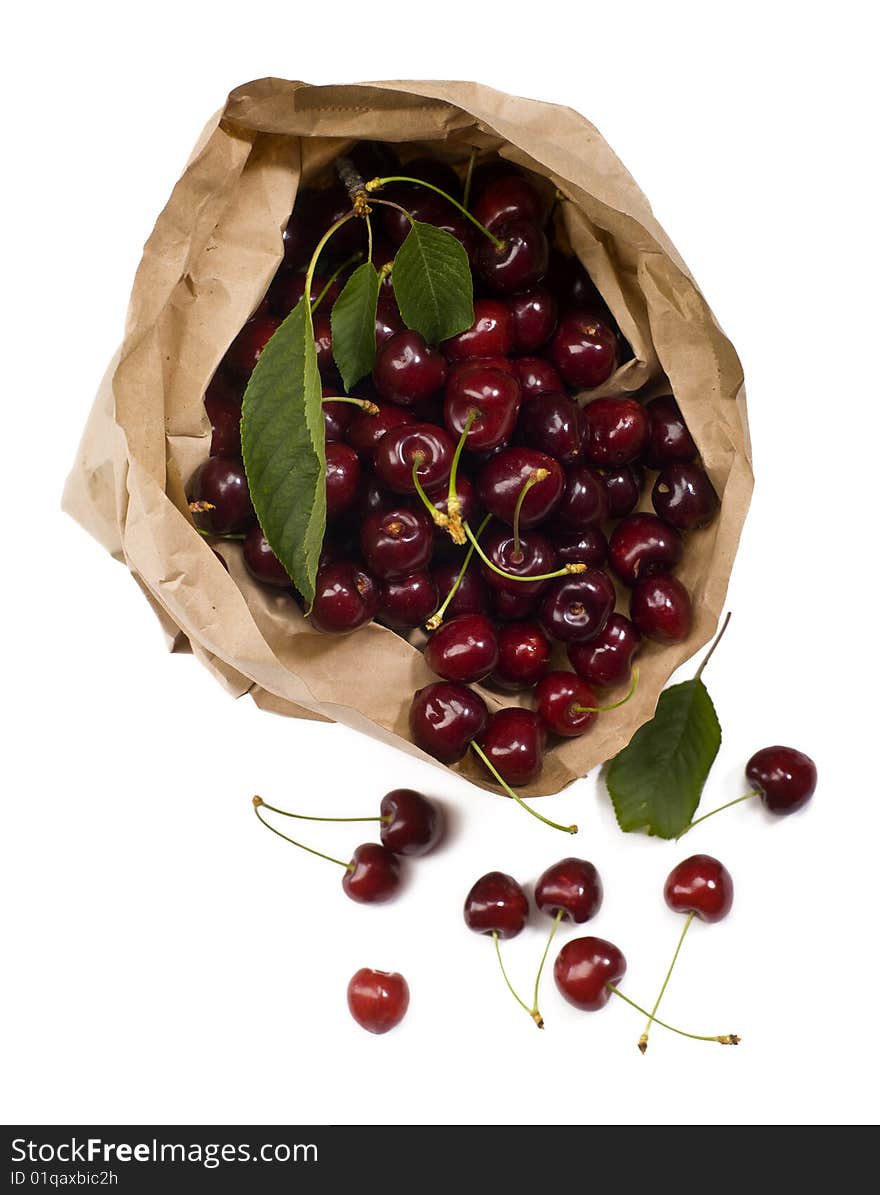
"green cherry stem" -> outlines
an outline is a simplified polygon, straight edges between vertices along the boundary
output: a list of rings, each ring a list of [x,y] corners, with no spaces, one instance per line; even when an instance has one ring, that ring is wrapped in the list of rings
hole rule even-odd
[[[629,690],[623,698],[609,705],[588,707],[576,704],[571,707],[573,711],[578,714],[589,712],[596,713],[605,712],[609,712],[619,708],[626,704],[634,695],[638,686],[639,680],[639,670],[637,666],[632,668],[632,678]]]
[[[513,519],[513,529],[514,545],[511,559],[518,563],[523,559],[520,545],[520,523],[522,506],[528,493],[535,485],[549,477],[549,470],[541,467],[533,471],[522,487],[515,505]]]
[[[467,522],[463,526],[465,533],[470,540],[481,560],[494,572],[507,580],[524,583],[552,579],[571,574],[583,573],[587,566],[582,563],[567,564],[562,568],[551,573],[525,576],[517,576],[506,572],[498,567],[488,558],[478,542]]]
[[[448,530],[453,542],[463,545],[466,539],[460,516],[460,503],[457,493],[457,476],[460,459],[471,428],[475,420],[480,416],[481,412],[475,408],[471,408],[454,452],[450,470],[447,495],[447,508],[449,516]]]
[[[654,1023],[681,1036],[694,1040],[714,1042],[722,1044],[736,1045],[740,1043],[741,1039],[737,1034],[713,1035],[698,1035],[682,1030],[654,1017]],[[607,984],[609,990],[643,1015],[648,1016],[647,1011],[623,993],[613,984]]]
[[[707,654],[704,658],[697,671],[694,678],[696,680],[700,680],[705,669],[722,639],[730,621],[731,613],[728,612],[721,627],[716,636]]]
[[[464,185],[462,201],[465,208],[467,208],[469,204],[473,173],[477,154],[477,148],[472,148],[470,152]]]
[[[448,517],[435,506],[424,490],[418,477],[417,470],[424,460],[424,453],[418,452],[413,454],[412,473],[412,481],[416,492],[435,524],[442,528],[447,527],[449,521]]]
[[[260,813],[260,807],[263,803],[260,797],[254,797],[253,804],[255,813],[259,821],[269,830],[286,841],[310,853],[340,866],[347,871],[351,870],[351,864],[317,850],[293,839],[284,834],[269,823]]]
[[[371,204],[376,204],[392,208],[403,214],[409,222],[411,227],[416,221],[405,208],[401,205],[392,201],[371,197]]]
[[[577,825],[564,826],[547,818],[525,802],[503,778],[478,744],[472,740],[470,746],[505,792],[525,810],[534,817],[548,826],[566,833],[575,834],[579,831]]]
[[[409,183],[424,187],[435,192],[446,200],[456,208],[484,235],[491,241],[495,248],[501,250],[504,246],[504,242],[493,234],[482,224],[460,203],[440,188],[426,181],[406,176],[390,176],[382,178],[374,178],[365,184],[366,191],[371,194],[388,184],[396,182]]]
[[[492,937],[494,941],[497,959],[506,985],[511,994],[520,1006],[531,1016],[532,1011],[516,992],[507,975],[501,956],[499,935],[497,931],[492,931]],[[543,1029],[543,1021],[537,1026]]]
[[[241,533],[216,533],[199,528],[196,528],[197,532],[204,538],[209,539],[215,539],[237,541],[242,541],[247,538],[245,534]],[[215,509],[209,503],[210,509]]]
[[[473,556],[475,549],[472,543],[466,552],[463,563],[455,580],[449,592],[440,606],[425,624],[425,629],[429,631],[436,630],[442,623],[446,610],[460,586]],[[477,532],[477,538],[482,533],[492,516],[486,515]]]
[[[539,1028],[544,1028],[544,1021],[539,1011],[539,988],[543,971],[550,948],[560,923],[566,911],[560,908],[557,912],[541,958],[535,981],[531,1014]]]
[[[333,395],[322,397],[322,403],[335,402],[347,403],[358,406],[362,410],[369,415],[377,415],[379,412],[379,407],[372,401],[353,397]]]
[[[312,301],[311,296],[311,287],[317,263],[323,249],[326,244],[339,228],[355,217],[356,213],[352,211],[343,216],[331,226],[321,238],[316,246],[308,266],[305,279],[303,299],[309,312],[309,321],[311,322]]]
[[[254,808],[260,807],[286,817],[303,820],[326,822],[380,822],[387,823],[391,821],[391,817],[377,815],[358,817],[330,817],[318,815],[307,815],[291,812],[269,804],[259,797],[253,797]]]
[[[644,1055],[648,1047],[648,1041],[651,1025],[656,1019],[656,1014],[665,992],[687,933],[695,916],[694,912],[690,912],[687,917],[666,975],[652,1010],[648,1017],[647,1023],[638,1043],[639,1050]]]
[[[320,304],[339,275],[362,258],[363,254],[359,252],[352,255],[347,259],[333,272],[316,298],[311,300],[311,306],[313,315]]]
[[[749,792],[722,805],[694,820],[676,837],[676,842],[691,830],[698,824],[722,811],[740,803],[760,795],[759,790],[754,789]]]

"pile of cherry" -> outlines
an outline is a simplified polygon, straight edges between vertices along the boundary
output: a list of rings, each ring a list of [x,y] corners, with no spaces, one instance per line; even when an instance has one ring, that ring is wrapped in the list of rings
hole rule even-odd
[[[492,159],[474,169],[467,208],[498,240],[488,240],[438,193],[415,183],[389,183],[381,196],[460,238],[470,258],[476,298],[474,326],[435,347],[404,326],[386,274],[376,320],[377,355],[371,382],[356,388],[362,407],[346,402],[331,352],[330,308],[346,277],[338,265],[363,247],[363,222],[352,219],[327,244],[332,256],[313,280],[314,327],[325,398],[327,527],[310,621],[330,635],[352,632],[373,619],[404,634],[424,624],[431,632],[424,659],[441,679],[415,693],[410,719],[412,739],[445,764],[459,760],[471,745],[502,786],[527,784],[540,774],[547,735],[572,736],[586,732],[602,709],[603,692],[632,683],[631,663],[644,638],[665,644],[683,641],[691,629],[691,598],[673,571],[682,559],[687,533],[712,521],[719,502],[674,398],[602,397],[602,388],[630,351],[609,310],[577,259],[551,246],[548,236],[549,203],[544,193],[513,165]],[[323,233],[352,206],[344,186],[300,192],[285,237],[285,260],[260,307],[229,348],[205,396],[212,429],[211,453],[188,487],[195,521],[204,534],[242,538],[245,565],[259,582],[287,589],[291,583],[256,523],[241,462],[240,420],[243,389],[264,345],[303,294],[305,263]],[[351,154],[364,179],[402,171],[462,199],[462,183],[455,171],[434,159],[399,164],[386,146],[362,142]],[[372,258],[378,268],[391,260],[410,227],[403,211],[376,206]],[[474,682],[509,692],[535,689],[535,709],[506,707],[491,715]],[[554,667],[553,642],[564,646],[572,670]],[[628,617],[618,611],[615,581],[629,592]],[[647,483],[655,513],[635,511]]]

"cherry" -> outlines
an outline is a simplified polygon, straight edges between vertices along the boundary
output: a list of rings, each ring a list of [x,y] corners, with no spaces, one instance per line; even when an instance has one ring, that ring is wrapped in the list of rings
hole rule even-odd
[[[408,176],[431,184],[456,199],[461,199],[461,181],[452,166],[435,158],[423,157],[407,162],[401,172]]]
[[[533,186],[522,175],[508,174],[497,178],[476,191],[472,211],[475,219],[491,230],[497,225],[515,221],[529,221],[541,224],[542,214],[541,198]]]
[[[412,629],[424,623],[436,609],[439,601],[437,586],[432,576],[423,569],[401,577],[394,577],[384,580],[380,587],[379,602],[377,618],[387,626],[398,629]]]
[[[405,1016],[409,1003],[409,988],[403,976],[396,972],[388,972],[362,967],[352,976],[347,988],[347,1001],[349,1010],[354,1020],[364,1029],[375,1034],[383,1034],[396,1027]]]
[[[498,661],[491,677],[492,683],[506,690],[515,691],[532,687],[545,675],[549,667],[551,655],[551,643],[536,622],[521,621],[502,626],[497,630]]]
[[[566,395],[560,392],[547,391],[530,398],[523,404],[518,423],[519,436],[523,443],[554,458],[564,465],[570,465],[579,458],[581,451],[581,433],[579,413],[576,403]]]
[[[526,400],[544,392],[551,391],[559,392],[563,390],[564,384],[559,374],[551,364],[543,358],[527,356],[516,358],[513,363],[514,369],[522,390],[523,398]]]
[[[483,754],[506,783],[512,786],[523,786],[536,779],[542,770],[545,733],[537,714],[515,706],[499,710],[491,716],[485,728],[477,737],[477,742]]]
[[[520,522],[521,527],[532,527],[547,517],[558,504],[562,496],[565,476],[559,463],[544,453],[525,447],[507,447],[484,464],[477,477],[477,492],[481,503],[487,510],[506,523],[512,524],[520,495],[525,484],[533,479],[539,471],[547,471],[545,475],[530,488],[521,505]]]
[[[385,142],[369,140],[363,140],[354,145],[348,152],[348,156],[363,179],[367,181],[375,177],[381,177],[400,172],[400,160],[393,148]]]
[[[500,158],[489,158],[475,165],[472,174],[472,193],[477,194],[496,179],[508,176],[523,177],[521,170],[511,162]]]
[[[335,441],[326,444],[326,491],[327,517],[330,521],[351,510],[357,502],[361,483],[361,467],[357,453],[347,444]]]
[[[766,808],[774,814],[783,815],[797,811],[811,799],[817,784],[817,771],[815,763],[805,754],[793,748],[777,745],[761,749],[751,757],[746,766],[746,776],[757,792]]]
[[[398,493],[413,493],[417,491],[415,476],[425,490],[435,489],[449,479],[455,445],[444,429],[433,424],[420,422],[402,425],[391,429],[382,436],[374,450],[374,467],[379,478],[388,488]]]
[[[449,620],[433,633],[424,651],[424,658],[431,670],[444,679],[465,684],[480,681],[489,675],[497,665],[499,655],[497,638],[493,624],[483,614],[464,614]]]
[[[594,865],[588,861],[573,857],[568,857],[547,868],[537,882],[535,888],[535,901],[538,908],[549,915],[581,924],[593,918],[600,909],[603,898],[603,886],[598,872]]]
[[[573,671],[550,671],[536,686],[536,712],[547,730],[562,737],[576,737],[587,731],[596,719],[598,702],[595,694],[586,682],[582,680]]]
[[[480,242],[476,251],[475,262],[476,269],[483,281],[491,290],[504,294],[526,290],[536,285],[543,277],[547,268],[549,252],[547,238],[539,225],[527,220],[514,220],[497,224],[492,231],[500,242],[500,246],[484,238]]]
[[[190,480],[188,496],[193,509],[193,521],[198,528],[214,535],[238,534],[247,531],[255,520],[255,516],[242,463],[218,457],[211,457],[201,464]]]
[[[566,383],[579,389],[593,389],[604,383],[615,370],[618,360],[617,338],[613,330],[599,318],[586,310],[563,315],[550,345],[549,355],[553,364]]]
[[[443,830],[443,819],[438,807],[417,791],[405,787],[387,792],[380,802],[380,813],[382,824],[380,835],[383,846],[397,855],[421,856],[429,852],[438,842]]]
[[[244,563],[252,576],[262,583],[283,588],[290,588],[291,580],[285,569],[271,549],[259,525],[255,524],[247,534],[242,546]]]
[[[326,443],[344,440],[346,431],[359,408],[349,403],[332,401],[322,402],[322,413],[324,421],[324,435]],[[327,391],[325,398],[329,396],[332,388],[323,386],[322,391]]]
[[[313,329],[316,348],[318,368],[322,379],[331,381],[338,384],[340,380],[339,372],[332,351],[332,333],[331,320],[329,314],[321,313],[313,316]]]
[[[449,362],[456,362],[468,359],[508,355],[514,346],[514,314],[508,304],[499,299],[483,298],[474,302],[474,321],[468,329],[443,342],[442,347],[443,352]]]
[[[379,592],[376,582],[369,573],[352,563],[327,564],[318,570],[315,586],[315,595],[309,618],[314,628],[325,633],[343,634],[353,631],[372,620],[378,608]]]
[[[210,455],[230,459],[241,459],[241,433],[240,429],[242,392],[240,386],[235,384],[219,369],[214,375],[206,390],[204,403],[211,427],[212,434]]]
[[[602,522],[608,515],[608,501],[606,488],[600,475],[587,465],[576,465],[566,471],[564,493],[554,512],[553,523],[559,529],[570,532],[581,532]]]
[[[720,921],[730,912],[733,900],[733,882],[730,874],[720,861],[710,855],[696,854],[682,861],[669,873],[664,888],[664,897],[669,908],[677,912],[687,913],[709,923]]]
[[[225,369],[241,381],[246,381],[250,376],[266,344],[280,325],[280,321],[269,314],[261,313],[252,317],[243,327],[227,350],[223,363]]]
[[[480,543],[485,556],[491,564],[482,563],[482,576],[492,589],[510,591],[523,598],[538,594],[545,588],[547,581],[543,578],[557,568],[557,557],[552,545],[544,536],[535,531],[520,534],[517,539],[511,529],[504,527],[491,527],[482,537]],[[511,581],[509,577],[540,577],[535,581]],[[503,577],[497,570],[508,575]]]
[[[405,327],[396,302],[392,296],[381,295],[377,305],[376,322],[376,344],[379,348],[394,335],[403,331]]]
[[[641,645],[642,636],[630,620],[620,614],[613,612],[600,632],[588,642],[575,642],[568,644],[567,651],[569,660],[576,673],[589,684],[607,688],[624,682],[630,678],[633,657]]]
[[[566,643],[589,640],[601,631],[614,608],[616,595],[613,584],[607,574],[597,568],[588,568],[582,574],[560,578],[550,583],[541,599],[538,616],[541,626],[550,637]]]
[[[623,518],[617,525],[609,538],[609,561],[612,571],[625,585],[632,587],[640,580],[653,575],[670,571],[680,562],[683,552],[682,538],[679,532],[655,516],[647,513],[636,513]]]
[[[489,609],[489,592],[485,581],[478,567],[470,565],[466,570],[445,612],[451,617],[467,613],[487,614]],[[436,585],[439,599],[442,602],[450,592],[459,575],[460,567],[458,560],[449,560],[435,565],[432,569],[432,576]]]
[[[267,294],[267,301],[269,309],[279,320],[283,320],[303,298],[304,294],[306,275],[305,271],[285,270],[277,274],[271,285]],[[324,292],[323,299],[313,310],[328,314],[342,290],[343,279],[338,277],[328,284],[328,278],[316,273],[312,278],[310,293],[313,301]]]
[[[634,587],[630,601],[630,617],[638,629],[644,636],[657,642],[668,644],[681,642],[689,635],[692,623],[692,606],[688,592],[678,579],[668,573],[642,578]]]
[[[690,464],[672,464],[664,467],[657,477],[652,493],[652,501],[657,514],[668,523],[682,531],[704,526],[713,520],[719,507],[719,499],[705,471],[698,466]]]
[[[387,400],[410,406],[431,396],[442,388],[446,380],[447,367],[443,356],[436,350],[428,346],[423,337],[416,331],[405,330],[395,334],[385,341],[377,351],[373,373],[374,382],[381,396]]]
[[[636,462],[611,469],[603,469],[599,471],[604,483],[608,500],[608,515],[612,518],[621,518],[629,514],[638,504],[644,482],[644,470]]]
[[[424,512],[401,505],[394,506],[368,514],[361,523],[360,537],[361,549],[368,566],[375,575],[383,579],[408,575],[425,567],[430,560],[433,543],[432,525]]]
[[[389,900],[396,894],[400,884],[400,865],[397,855],[382,845],[370,842],[357,846],[344,873],[342,883],[343,889],[350,898],[360,903],[377,903]]]
[[[450,434],[457,439],[467,430],[465,449],[479,451],[495,448],[506,443],[512,435],[520,409],[521,393],[518,381],[508,373],[492,367],[483,367],[453,374],[446,387],[443,411],[443,421]]]
[[[512,296],[509,303],[513,324],[513,350],[519,353],[532,353],[549,339],[555,329],[557,318],[557,303],[552,293],[545,287],[537,287],[524,293]]]
[[[581,563],[599,568],[603,567],[607,559],[608,547],[603,531],[596,527],[588,527],[581,531],[574,532],[553,530],[552,540],[560,565]]]
[[[630,463],[638,457],[646,441],[648,432],[648,417],[644,406],[636,400],[620,398],[597,398],[583,408],[584,432],[584,451],[588,458],[599,466],[614,467]]]
[[[492,611],[496,620],[505,622],[516,621],[530,618],[534,615],[540,598],[540,594],[520,592],[524,586],[519,585],[515,590],[496,589],[492,591]]]
[[[582,937],[571,940],[564,945],[556,959],[554,967],[554,976],[557,987],[565,999],[579,1009],[587,1011],[598,1011],[606,1005],[611,995],[611,984],[618,985],[626,971],[626,961],[621,951],[609,941],[594,937]]]
[[[474,932],[508,940],[518,935],[526,925],[529,912],[528,900],[523,889],[513,877],[497,870],[486,874],[476,881],[468,893],[464,905],[464,917],[466,925]]]
[[[345,438],[360,456],[371,459],[375,447],[388,431],[399,426],[411,424],[414,420],[412,413],[397,404],[379,404],[378,414],[366,413],[354,416],[345,433]]]
[[[476,240],[475,228],[447,200],[426,188],[407,183],[390,185],[382,194],[382,198],[391,200],[405,208],[413,219],[432,224],[456,237],[463,245],[469,257],[473,256]],[[410,231],[411,221],[406,215],[391,208],[384,208],[383,226],[388,239],[396,246],[400,246]]]
[[[448,382],[457,377],[462,376],[472,371],[487,368],[496,369],[506,373],[518,380],[518,376],[514,361],[506,356],[498,354],[479,358],[469,358],[451,363],[448,375]]]
[[[643,454],[645,462],[652,468],[660,469],[669,464],[688,464],[697,457],[697,448],[689,432],[674,396],[666,395],[651,400],[646,406],[649,422],[649,431]]]
[[[474,737],[482,731],[488,720],[488,711],[485,703],[477,693],[461,684],[440,681],[428,685],[416,691],[411,704],[409,719],[411,737],[417,746],[443,763],[452,764],[463,756]]]
[[[577,257],[554,250],[551,254],[548,275],[548,284],[566,309],[575,309],[585,312],[592,312],[609,321],[611,317],[604,300],[587,272]]]

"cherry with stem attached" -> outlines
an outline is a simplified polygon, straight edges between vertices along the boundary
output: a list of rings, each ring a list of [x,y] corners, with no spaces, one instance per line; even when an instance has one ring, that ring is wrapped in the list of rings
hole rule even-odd
[[[529,914],[528,900],[522,887],[513,877],[499,871],[494,871],[486,874],[475,882],[465,900],[463,912],[466,925],[474,932],[491,936],[494,942],[496,954],[505,984],[516,1001],[534,1020],[538,1028],[544,1028],[543,1021],[536,1007],[530,1009],[515,990],[506,973],[500,951],[500,940],[517,936],[525,926]]]
[[[341,817],[295,813],[270,805],[258,797],[254,797],[254,805],[296,820],[345,823],[366,822],[379,822],[382,845],[395,854],[415,856],[425,854],[434,847],[442,834],[443,822],[441,811],[422,794],[412,789],[400,788],[389,791],[381,798],[379,815],[352,817]]]
[[[566,833],[573,834],[578,833],[578,826],[574,824],[565,826],[546,817],[525,802],[505,780],[479,744],[473,739],[470,743],[471,748],[506,794],[531,815],[548,826]]]
[[[797,811],[809,801],[815,791],[817,780],[817,767],[810,757],[796,749],[779,745],[762,748],[749,759],[745,771],[746,777],[753,785],[749,792],[730,801],[693,820],[678,837],[682,837],[698,824],[726,809],[758,796],[769,812],[781,816]]]

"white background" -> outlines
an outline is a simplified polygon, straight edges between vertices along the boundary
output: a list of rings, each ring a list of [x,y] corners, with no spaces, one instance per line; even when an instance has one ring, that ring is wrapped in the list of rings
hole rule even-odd
[[[862,1123],[875,1121],[877,1042],[876,882],[878,829],[876,639],[877,296],[875,70],[866,5],[649,3],[501,10],[495,5],[211,3],[32,5],[7,15],[4,56],[3,323],[4,439],[4,820],[2,873],[7,972],[2,990],[3,1118],[20,1122],[726,1124]],[[127,295],[142,246],[204,123],[234,85],[268,74],[325,82],[398,77],[461,77],[576,107],[598,126],[646,192],[745,362],[758,484],[730,589],[731,629],[707,676],[726,736],[703,808],[740,795],[744,760],[768,742],[795,744],[817,759],[821,788],[807,813],[771,823],[757,805],[743,804],[676,845],[620,834],[594,776],[542,807],[583,827],[574,844],[513,807],[342,728],[275,718],[228,697],[190,656],[168,656],[153,616],[127,573],[59,511],[60,494],[94,390],[121,335]],[[542,1035],[503,990],[489,943],[466,932],[461,899],[478,874],[498,867],[528,881],[573,846],[601,869],[607,900],[590,929],[619,943],[630,961],[625,989],[642,1003],[652,1000],[682,924],[660,898],[666,871],[692,849],[720,855],[736,879],[735,911],[722,925],[693,927],[662,1011],[696,1032],[741,1032],[737,1051],[654,1033],[647,1058],[635,1051],[641,1020],[619,1001],[596,1016],[570,1009],[546,983]],[[346,901],[334,868],[290,849],[254,824],[250,794],[301,808],[371,813],[386,788],[409,784],[439,797],[452,813],[453,833],[445,848],[413,867],[404,898],[373,909]],[[413,992],[409,1017],[384,1039],[362,1033],[345,1011],[345,982],[361,964],[404,971]],[[527,989],[550,922],[540,921],[506,949],[511,976]],[[333,852],[358,842],[358,829],[315,828],[313,839]]]

